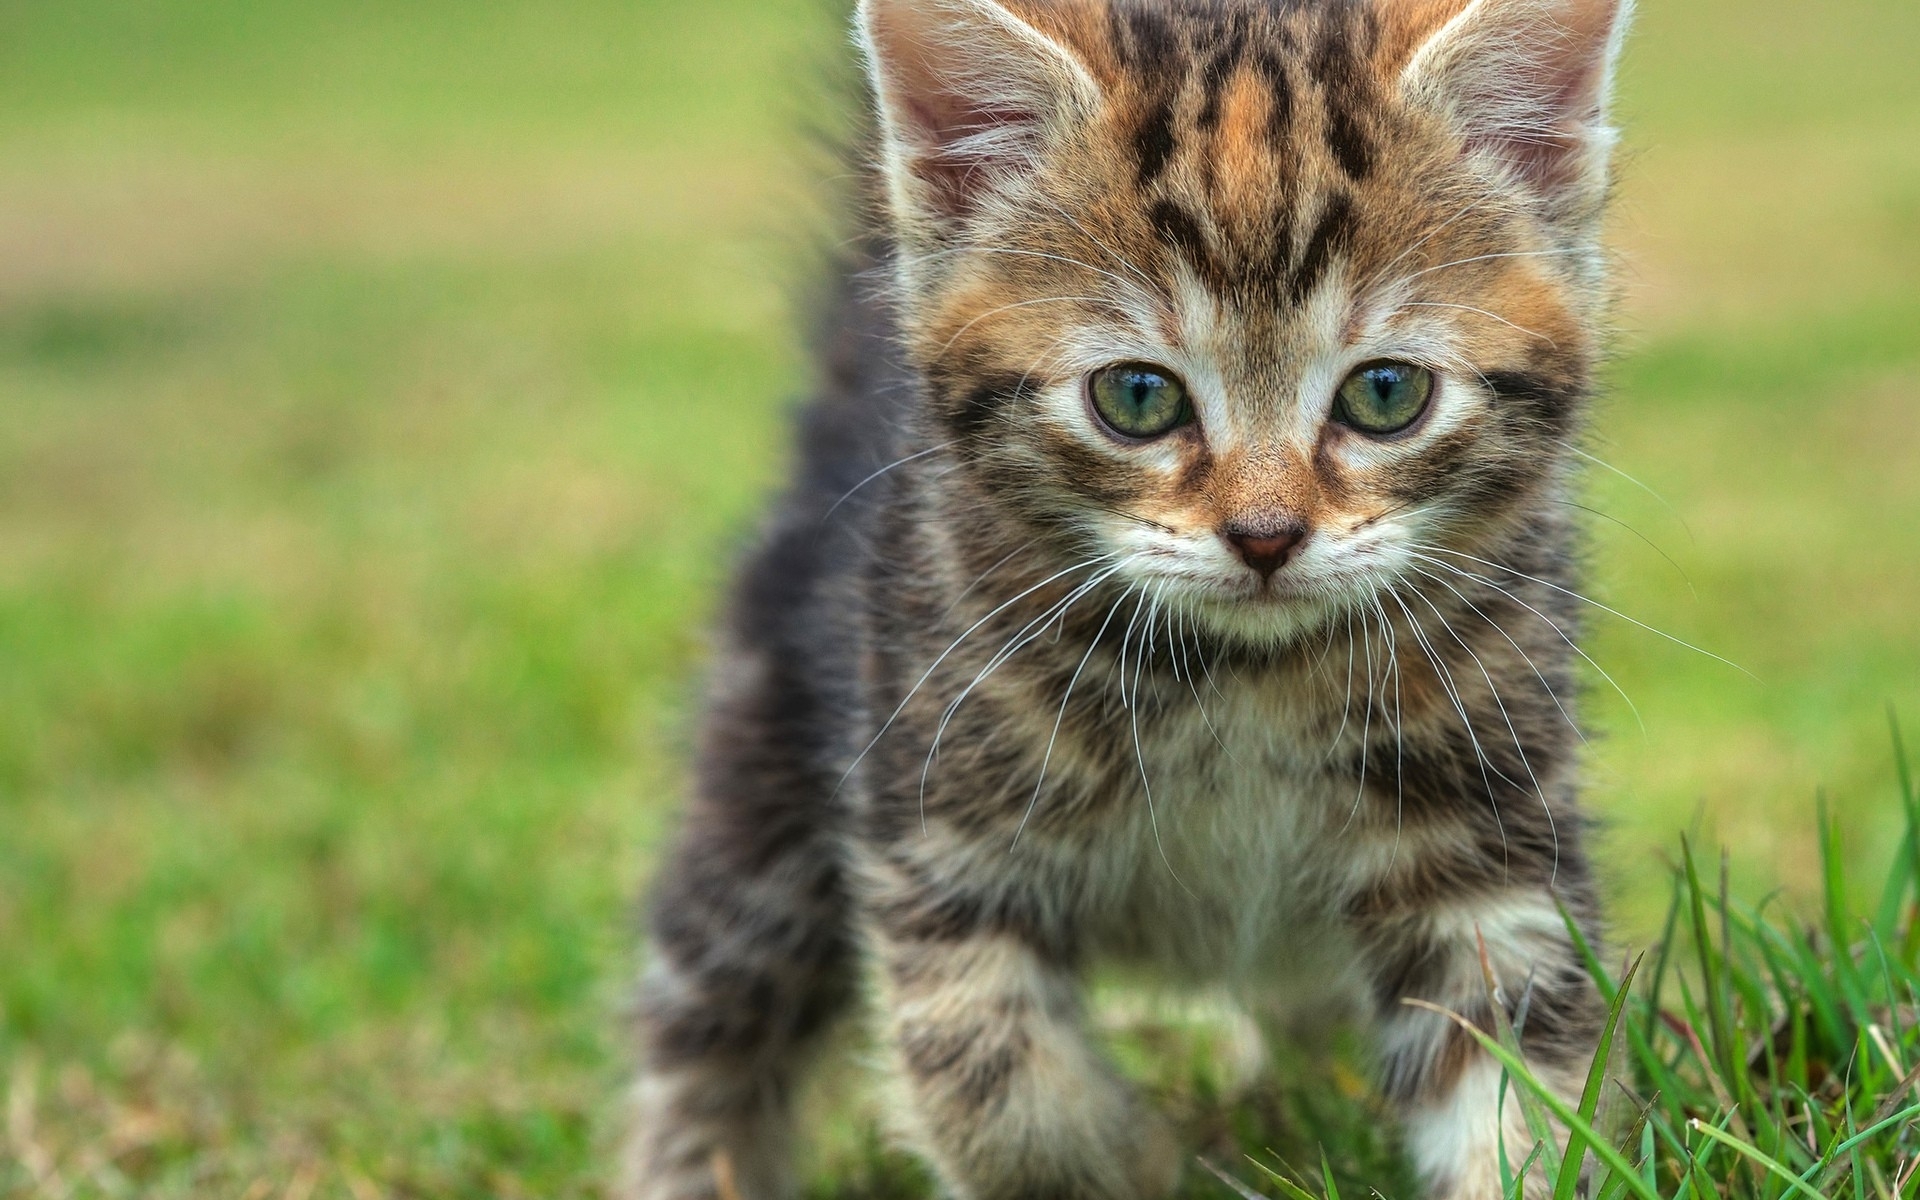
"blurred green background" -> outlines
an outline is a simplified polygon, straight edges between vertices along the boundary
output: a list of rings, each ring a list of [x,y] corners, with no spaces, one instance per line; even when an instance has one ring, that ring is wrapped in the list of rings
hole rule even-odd
[[[806,375],[784,298],[821,230],[801,130],[815,124],[844,39],[827,0],[405,0],[20,0],[0,5],[0,1094],[0,1194],[291,1197],[596,1195],[603,1189],[624,1056],[618,1017],[635,956],[629,910],[679,786],[704,617],[782,457],[783,415]],[[1886,703],[1920,720],[1920,11],[1911,0],[1645,0],[1622,78],[1621,353],[1594,450],[1664,498],[1596,469],[1593,592],[1624,612],[1743,664],[1758,681],[1618,620],[1597,616],[1591,650],[1639,707],[1596,688],[1592,793],[1623,942],[1656,933],[1663,856],[1689,824],[1730,846],[1739,887],[1811,883],[1814,790],[1829,790],[1857,863],[1879,869],[1894,828]]]

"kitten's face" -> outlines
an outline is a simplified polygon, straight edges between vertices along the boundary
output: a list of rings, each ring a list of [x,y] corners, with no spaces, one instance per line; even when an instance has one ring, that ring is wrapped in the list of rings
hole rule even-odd
[[[928,89],[936,105],[960,99],[955,139],[908,157],[894,178],[910,339],[945,438],[1001,513],[1228,633],[1267,641],[1364,605],[1396,581],[1478,553],[1557,483],[1592,365],[1595,274],[1591,238],[1604,175],[1603,89],[1617,12],[1590,0],[1500,0],[1319,6],[1027,3],[1007,26],[968,31],[956,15],[988,0],[966,0],[909,42],[961,60],[1003,32],[1014,40]],[[1491,68],[1456,48],[1483,9],[1561,9],[1556,47],[1582,12],[1605,8],[1590,64],[1531,63],[1551,75],[1541,96],[1576,105],[1556,122],[1532,94],[1523,137],[1471,107],[1510,102],[1529,64],[1493,57]],[[882,97],[897,109],[912,86],[883,75]],[[1009,79],[983,76],[993,62],[1018,71]]]

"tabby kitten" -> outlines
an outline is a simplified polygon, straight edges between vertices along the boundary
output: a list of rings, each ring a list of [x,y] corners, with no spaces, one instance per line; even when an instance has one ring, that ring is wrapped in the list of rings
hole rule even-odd
[[[902,1087],[901,1126],[952,1195],[973,1200],[1164,1197],[1184,1158],[1090,1038],[1081,984],[1101,964],[1147,965],[1175,984],[1232,988],[1257,1008],[1306,994],[1339,1002],[1372,1029],[1380,1078],[1432,1197],[1498,1196],[1502,1141],[1516,1164],[1534,1144],[1491,1059],[1423,1000],[1492,1026],[1494,1003],[1524,1011],[1523,1048],[1540,1076],[1575,1096],[1604,1016],[1555,901],[1598,941],[1596,902],[1578,810],[1569,477],[1598,355],[1610,81],[1627,0],[862,0],[856,21],[876,101],[876,216],[831,316],[822,394],[805,415],[797,479],[737,583],[716,664],[693,801],[654,901],[629,1195],[647,1200],[792,1196],[790,1106],[810,1051],[863,989],[871,992]]]

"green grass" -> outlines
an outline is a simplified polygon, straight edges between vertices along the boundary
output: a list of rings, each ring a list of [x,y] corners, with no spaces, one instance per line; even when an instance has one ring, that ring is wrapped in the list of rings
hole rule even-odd
[[[781,295],[806,260],[810,184],[792,131],[818,119],[821,67],[844,52],[834,14],[812,0],[335,3],[76,0],[0,8],[0,1195],[204,1197],[589,1196],[603,1193],[625,1055],[619,1015],[636,959],[628,914],[678,790],[705,615],[782,457],[782,415],[806,378]],[[1596,450],[1665,498],[1597,470],[1591,503],[1639,532],[1595,520],[1595,595],[1751,669],[1759,682],[1602,615],[1592,648],[1641,711],[1596,688],[1592,786],[1621,949],[1661,937],[1676,832],[1731,849],[1731,893],[1819,913],[1830,875],[1851,911],[1873,914],[1905,820],[1889,786],[1883,704],[1920,714],[1920,434],[1911,396],[1920,364],[1920,11],[1907,0],[1647,0],[1624,74],[1622,349]],[[1344,1081],[1308,1089],[1222,1082],[1209,1027],[1172,1018],[1117,1032],[1121,1053],[1215,1160],[1273,1196],[1281,1189],[1237,1155],[1272,1148],[1304,1171],[1326,1145],[1339,1187],[1410,1195],[1344,1060],[1286,1063],[1285,1078]],[[913,1195],[910,1174],[846,1117],[833,1123],[824,1167],[848,1195]],[[1708,1067],[1676,1059],[1666,1128],[1686,1145]],[[1843,1097],[1810,1089],[1824,1121],[1851,1095],[1858,1123],[1886,1083],[1877,1045]],[[1875,1005],[1875,973],[1856,971],[1874,1017],[1901,1058],[1915,1058],[1911,1011]],[[1734,1046],[1788,1001],[1736,986]],[[1737,902],[1730,982],[1768,971]],[[1829,872],[1811,800],[1824,784],[1846,856]],[[1702,851],[1710,923],[1718,923],[1718,863]],[[1842,969],[1828,953],[1787,992]]]

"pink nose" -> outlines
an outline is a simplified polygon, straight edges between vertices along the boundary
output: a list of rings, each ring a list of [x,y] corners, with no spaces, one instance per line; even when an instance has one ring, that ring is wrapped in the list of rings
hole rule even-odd
[[[1297,524],[1278,527],[1253,528],[1230,526],[1223,530],[1224,537],[1248,566],[1265,578],[1270,577],[1286,562],[1293,552],[1305,539],[1308,532],[1305,527]]]

